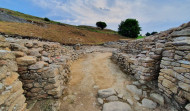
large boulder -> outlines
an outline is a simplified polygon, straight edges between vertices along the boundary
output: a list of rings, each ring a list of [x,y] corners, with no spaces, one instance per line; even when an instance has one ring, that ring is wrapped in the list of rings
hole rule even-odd
[[[131,106],[126,103],[121,102],[117,101],[116,101],[114,102],[105,103],[103,106],[103,111],[132,111],[131,107],[129,107]]]

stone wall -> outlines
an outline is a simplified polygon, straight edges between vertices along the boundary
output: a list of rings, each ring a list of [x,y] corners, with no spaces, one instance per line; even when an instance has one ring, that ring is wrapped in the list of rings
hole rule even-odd
[[[141,39],[137,40],[129,41],[125,47],[121,47],[119,53],[118,52],[114,52],[112,58],[115,61],[121,66],[124,71],[130,74],[134,74],[136,78],[137,79],[145,82],[147,81],[151,81],[157,78],[160,68],[161,54],[164,47],[164,43],[167,42],[166,38],[162,36],[165,36],[162,33],[155,36],[146,37],[145,39]],[[166,33],[165,31],[164,33]]]
[[[180,107],[184,107],[190,100],[190,27],[185,29],[184,29],[173,32],[168,38],[168,41],[171,41],[165,44],[165,46],[164,50],[162,54],[162,59],[160,67],[161,67],[160,74],[159,72],[158,84],[160,91],[161,91],[165,94],[167,98],[172,98],[172,102],[177,106],[180,108]],[[176,104],[179,103],[180,105]]]
[[[158,86],[160,91],[162,91],[168,101],[171,100],[175,105],[179,109],[183,109],[185,105],[190,106],[186,104],[188,104],[190,100],[190,95],[189,91],[190,87],[190,80],[189,76],[190,68],[190,62],[189,58],[190,50],[190,22],[185,24],[184,24],[179,27],[171,29],[143,39],[130,41],[125,45],[118,50],[114,52],[113,51],[112,60],[119,64],[122,70],[128,74],[132,74],[138,80],[142,83],[145,83],[154,81],[158,82]]]
[[[26,109],[26,105],[25,101],[26,99],[24,95],[23,94],[24,91],[22,87],[22,82],[18,79],[19,75],[17,72],[18,71],[18,67],[16,62],[16,58],[13,52],[11,52],[9,48],[10,46],[10,44],[4,40],[6,39],[0,35],[0,110],[3,111],[23,111]]]
[[[62,46],[58,43],[48,42],[42,42],[35,40],[14,39],[12,40],[9,38],[6,40],[10,42],[11,50],[16,56],[16,61],[18,65],[18,72],[20,76],[19,79],[22,81],[23,85],[24,93],[28,100],[29,99],[36,99],[51,98],[51,97],[55,98],[59,98],[65,91],[66,85],[68,81],[69,76],[68,73],[70,72],[69,67],[71,61],[77,59],[78,56],[70,49],[65,48],[67,47]]]

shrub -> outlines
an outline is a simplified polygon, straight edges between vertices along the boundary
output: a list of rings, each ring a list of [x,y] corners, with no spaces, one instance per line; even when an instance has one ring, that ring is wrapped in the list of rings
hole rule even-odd
[[[125,21],[121,21],[120,25],[119,23],[118,33],[121,35],[132,38],[137,38],[138,36],[139,33],[140,35],[141,27],[139,27],[139,24],[137,20],[135,19],[126,19]]]
[[[155,31],[150,34],[153,35],[159,32],[155,32]]]
[[[159,33],[154,31],[151,33],[148,32],[144,35],[148,36],[153,35],[157,33]]]
[[[49,18],[45,17],[44,20],[49,22],[51,20]]]
[[[107,24],[104,22],[99,21],[99,22],[96,23],[96,26],[102,29],[102,30],[107,27]]]
[[[148,32],[144,35],[148,36],[152,35]]]

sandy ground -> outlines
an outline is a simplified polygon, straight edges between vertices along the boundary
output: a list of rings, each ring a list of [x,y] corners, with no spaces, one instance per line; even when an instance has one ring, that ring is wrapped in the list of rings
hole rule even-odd
[[[124,87],[126,83],[124,81],[126,78],[124,73],[119,70],[118,66],[117,66],[113,63],[112,62],[110,58],[111,57],[111,53],[100,53],[96,53],[88,54],[88,55],[84,57],[73,63],[72,67],[71,68],[71,81],[69,82],[68,91],[69,96],[67,96],[65,102],[63,102],[61,106],[61,110],[66,111],[100,111],[100,107],[97,103],[96,98],[98,89],[103,89],[107,88],[114,87],[119,91],[123,91],[120,89],[126,89],[122,87]]]

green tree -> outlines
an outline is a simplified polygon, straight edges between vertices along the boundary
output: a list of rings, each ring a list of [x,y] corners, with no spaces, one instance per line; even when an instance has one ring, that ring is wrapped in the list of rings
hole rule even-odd
[[[152,35],[157,34],[155,33],[159,33],[154,31],[150,34]]]
[[[49,18],[45,17],[44,20],[49,22],[51,20]]]
[[[126,19],[126,20],[121,22],[119,25],[118,32],[119,34],[127,37],[134,38],[138,37],[138,34],[140,34],[141,28],[140,26],[139,28],[139,24],[137,20],[135,19]]]
[[[102,30],[107,27],[107,24],[105,22],[99,21],[100,22],[96,22],[96,26],[102,29]]]
[[[152,35],[148,32],[144,35],[148,36]]]

